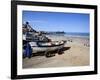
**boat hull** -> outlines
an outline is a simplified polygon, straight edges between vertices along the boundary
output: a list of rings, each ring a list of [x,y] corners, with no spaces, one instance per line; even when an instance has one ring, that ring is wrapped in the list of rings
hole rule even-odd
[[[47,47],[32,47],[32,53],[43,52],[45,52],[48,51],[46,52],[58,50],[63,48],[65,46],[63,45],[59,45],[61,46],[57,46]]]
[[[41,45],[37,45],[37,43],[33,42],[30,43],[32,49],[32,53],[42,52],[46,52],[58,50],[63,48],[66,42],[67,41],[63,41],[63,43],[55,45],[53,44],[54,45],[50,45],[46,46],[48,45],[42,45],[45,43],[41,43]],[[33,47],[33,45],[34,45],[34,46]]]

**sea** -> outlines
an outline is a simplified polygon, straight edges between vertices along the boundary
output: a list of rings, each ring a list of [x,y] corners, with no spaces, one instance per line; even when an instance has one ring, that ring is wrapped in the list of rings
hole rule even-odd
[[[90,34],[88,33],[80,33],[76,32],[78,33],[69,32],[65,32],[65,33],[54,34],[50,34],[48,35],[59,36],[72,37],[80,37],[89,38]]]
[[[65,33],[64,36],[77,37],[89,37],[91,35],[88,33],[73,33],[69,32],[71,33]]]

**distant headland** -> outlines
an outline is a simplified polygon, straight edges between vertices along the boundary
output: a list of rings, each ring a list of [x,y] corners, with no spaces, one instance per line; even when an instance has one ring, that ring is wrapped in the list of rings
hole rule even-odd
[[[65,34],[65,32],[63,31],[56,31],[52,32],[48,31],[39,31],[43,34]]]

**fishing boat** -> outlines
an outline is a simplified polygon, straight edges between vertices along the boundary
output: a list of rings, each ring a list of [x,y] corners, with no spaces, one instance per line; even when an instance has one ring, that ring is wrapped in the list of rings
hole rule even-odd
[[[53,41],[51,42],[29,42],[29,43],[32,48],[32,52],[34,53],[44,51],[53,51],[58,49],[58,50],[63,48],[66,42],[67,41]]]
[[[28,43],[29,46],[31,46],[29,47],[27,46],[27,44],[26,45],[24,45],[24,47],[26,46],[26,48],[28,48],[28,49],[23,48],[28,51],[28,50],[31,50],[31,52],[33,55],[37,53],[41,53],[41,52],[44,52],[46,57],[50,57],[55,54],[52,54],[53,51],[57,51],[58,54],[62,54],[64,52],[60,50],[63,48],[66,42],[66,41],[52,41],[52,42],[33,42],[34,41]],[[31,47],[31,48],[30,48]]]

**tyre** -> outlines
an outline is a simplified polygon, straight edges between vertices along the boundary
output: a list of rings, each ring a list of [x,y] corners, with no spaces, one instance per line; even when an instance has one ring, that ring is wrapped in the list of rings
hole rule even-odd
[[[58,51],[59,56],[60,55],[64,53],[64,51]]]
[[[46,57],[51,57],[51,53],[49,52],[47,52],[46,55]]]
[[[50,52],[48,52],[44,55],[46,55],[46,57],[52,57],[56,55]]]

